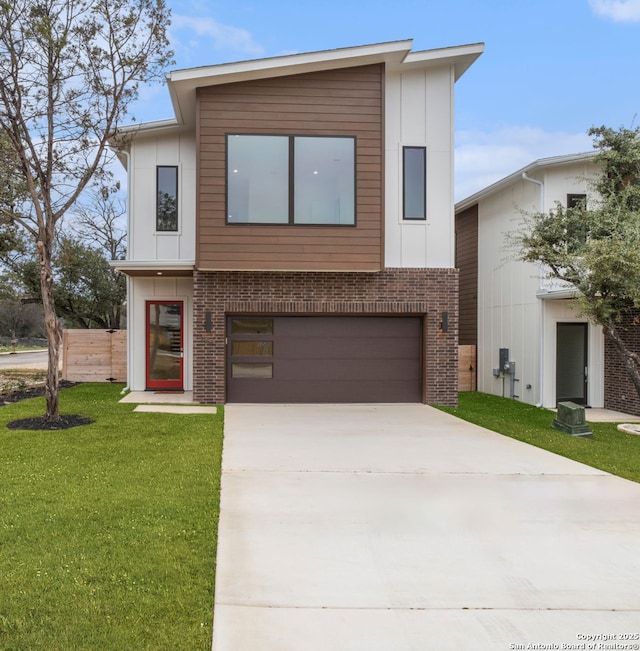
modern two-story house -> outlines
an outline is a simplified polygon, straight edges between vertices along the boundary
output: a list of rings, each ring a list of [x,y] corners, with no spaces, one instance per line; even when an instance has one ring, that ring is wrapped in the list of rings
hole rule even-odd
[[[124,127],[112,141],[129,173],[128,259],[114,264],[128,277],[128,383],[131,390],[192,390],[196,402],[418,402],[455,404],[457,400],[458,273],[455,267],[453,167],[453,86],[483,52],[482,43],[413,53],[410,40],[175,71],[166,78],[176,115],[169,120]]]

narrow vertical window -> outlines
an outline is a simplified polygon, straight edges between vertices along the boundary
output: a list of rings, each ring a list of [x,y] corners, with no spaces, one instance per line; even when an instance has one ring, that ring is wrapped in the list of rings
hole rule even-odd
[[[178,166],[157,166],[157,189],[156,212],[156,231],[178,231]]]
[[[403,147],[403,219],[408,220],[426,220],[426,147]]]

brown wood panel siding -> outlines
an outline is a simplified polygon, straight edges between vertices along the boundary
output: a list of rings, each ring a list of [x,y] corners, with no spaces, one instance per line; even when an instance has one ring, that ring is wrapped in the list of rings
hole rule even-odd
[[[204,270],[377,271],[383,268],[383,87],[384,69],[382,64],[202,88],[198,92],[198,117],[197,132],[198,154],[197,239],[196,266]],[[356,136],[356,226],[226,225],[225,205],[226,167],[225,137],[227,133]]]
[[[456,215],[456,266],[459,270],[459,345],[477,345],[477,328],[478,312],[477,308],[478,280],[478,206],[476,205]]]

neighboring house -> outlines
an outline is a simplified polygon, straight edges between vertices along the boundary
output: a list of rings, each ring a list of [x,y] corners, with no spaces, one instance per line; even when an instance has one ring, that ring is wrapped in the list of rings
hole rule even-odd
[[[170,120],[126,127],[113,139],[130,178],[128,260],[113,264],[128,276],[128,383],[131,390],[192,390],[197,402],[418,402],[457,404],[458,273],[455,267],[453,180],[453,85],[483,52],[482,44],[411,53],[411,41],[396,42],[176,71],[166,77],[176,116]]]
[[[477,345],[477,386],[479,391],[516,398],[524,402],[555,408],[558,401],[569,400],[593,407],[603,407],[605,403],[604,361],[605,347],[601,327],[590,324],[574,310],[571,288],[546,279],[542,266],[516,261],[505,234],[518,230],[523,212],[550,211],[558,202],[564,206],[582,200],[590,201],[588,179],[597,172],[593,159],[596,152],[541,159],[456,204],[457,264],[460,270],[460,344]]]

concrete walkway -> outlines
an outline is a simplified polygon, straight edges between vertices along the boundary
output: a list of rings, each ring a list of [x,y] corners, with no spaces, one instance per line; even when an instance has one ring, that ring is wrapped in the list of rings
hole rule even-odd
[[[227,405],[213,637],[213,651],[486,651],[527,648],[607,648],[587,645],[588,636],[640,634],[640,486],[472,425],[423,405],[298,405]]]

